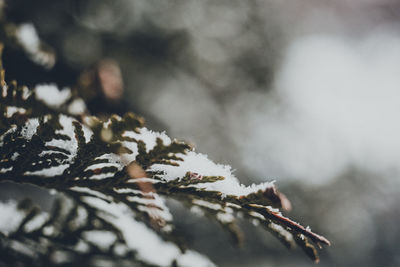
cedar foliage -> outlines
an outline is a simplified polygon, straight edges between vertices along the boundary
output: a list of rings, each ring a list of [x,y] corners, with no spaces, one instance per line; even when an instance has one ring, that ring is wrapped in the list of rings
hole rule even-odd
[[[22,201],[16,205],[8,205],[21,219],[8,231],[0,231],[0,262],[11,265],[17,262],[23,266],[69,265],[73,264],[96,265],[96,261],[107,261],[129,266],[180,266],[185,255],[193,254],[174,230],[174,220],[164,201],[169,198],[177,200],[189,209],[196,209],[212,220],[218,222],[239,244],[241,239],[240,229],[236,223],[239,212],[247,219],[256,220],[287,247],[292,249],[297,244],[315,263],[319,260],[315,245],[330,244],[327,239],[283,216],[278,209],[289,209],[289,201],[272,184],[256,187],[244,194],[228,194],[214,189],[211,184],[234,178],[218,175],[203,175],[190,170],[180,177],[165,177],[166,172],[163,168],[167,166],[179,168],[189,155],[196,155],[190,145],[147,130],[141,117],[128,113],[121,117],[114,115],[102,119],[83,113],[69,112],[69,106],[76,100],[80,100],[78,91],[72,91],[71,95],[64,103],[55,107],[40,100],[37,90],[20,85],[15,81],[6,84],[5,71],[0,65],[1,74],[0,119],[0,181],[32,184],[57,193],[51,212],[44,212],[29,199]],[[179,253],[171,257],[167,263],[158,263],[142,253],[140,237],[131,233],[132,227],[145,227],[147,232],[160,236],[160,247],[173,245]],[[5,45],[17,45],[12,31],[5,30],[10,24],[2,20],[1,49]],[[92,237],[97,235],[110,237],[110,243],[101,244]],[[201,258],[205,265],[213,266],[207,259]],[[154,248],[154,258],[158,251]]]

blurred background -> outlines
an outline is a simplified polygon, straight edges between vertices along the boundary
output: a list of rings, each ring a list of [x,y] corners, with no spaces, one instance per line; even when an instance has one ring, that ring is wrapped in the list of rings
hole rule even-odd
[[[276,186],[292,200],[293,210],[288,215],[327,237],[334,245],[321,251],[321,266],[400,266],[400,121],[400,2],[396,0],[339,0],[335,1],[235,0],[170,0],[166,1],[146,0],[61,0],[5,1],[7,18],[30,31],[35,27],[38,34],[57,56],[54,67],[46,69],[23,57],[11,48],[4,53],[7,77],[32,86],[44,83],[55,83],[61,86],[89,88],[84,95],[93,114],[135,112],[146,118],[148,128],[161,131],[166,130],[168,135],[194,143],[198,151],[207,154],[213,161],[232,165],[241,181],[246,184],[276,179]],[[191,216],[172,201],[179,216],[178,228],[188,239],[189,246],[206,254],[220,266],[309,266],[313,264],[299,251],[291,252],[262,230],[242,221],[246,237],[244,248],[235,248],[217,225],[202,218]],[[6,192],[2,189],[3,199],[21,189]]]

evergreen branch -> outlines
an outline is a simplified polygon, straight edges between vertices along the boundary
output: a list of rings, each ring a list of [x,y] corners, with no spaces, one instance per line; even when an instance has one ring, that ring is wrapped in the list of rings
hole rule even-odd
[[[3,67],[0,62],[0,83],[2,87],[0,97],[0,181],[35,184],[40,187],[57,191],[60,197],[51,213],[44,213],[27,201],[17,204],[13,202],[0,205],[9,210],[10,216],[20,218],[10,230],[0,229],[1,252],[9,257],[2,262],[18,261],[26,265],[59,265],[75,263],[93,264],[100,258],[109,260],[128,261],[143,266],[178,266],[189,257],[202,262],[208,266],[214,266],[209,260],[185,248],[173,229],[173,217],[164,201],[169,198],[176,199],[190,209],[199,211],[216,221],[231,234],[236,243],[241,241],[241,233],[236,223],[237,213],[244,213],[246,218],[259,220],[263,226],[288,247],[293,247],[296,242],[313,261],[318,261],[317,251],[311,242],[319,246],[323,244],[330,245],[328,240],[282,215],[278,209],[290,210],[290,201],[276,189],[274,183],[265,183],[249,186],[242,185],[232,173],[230,167],[213,163],[205,155],[196,153],[190,145],[171,139],[164,133],[153,132],[144,127],[144,119],[129,112],[122,117],[115,115],[103,120],[72,108],[71,103],[82,100],[70,92],[64,102],[54,105],[49,95],[57,98],[61,92],[56,88],[48,87],[34,90],[18,85],[16,81],[6,84]],[[161,259],[156,259],[150,254],[158,249],[170,251]],[[154,248],[145,247],[138,237],[139,233],[153,242]],[[100,238],[109,242],[97,242]]]

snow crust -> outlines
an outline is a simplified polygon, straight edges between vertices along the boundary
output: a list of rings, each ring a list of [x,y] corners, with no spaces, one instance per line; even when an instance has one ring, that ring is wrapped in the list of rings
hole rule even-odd
[[[73,122],[76,120],[63,114],[59,116],[59,121],[63,129],[59,130],[56,130],[56,134],[61,134],[66,135],[70,137],[70,140],[62,140],[54,139],[46,143],[47,146],[55,146],[69,151],[70,155],[69,156],[68,154],[69,162],[72,162],[72,159],[76,156],[78,148],[78,143],[75,137]]]
[[[85,242],[81,240],[79,240],[77,244],[76,244],[74,248],[75,250],[83,253],[88,252],[90,248],[88,244]]]
[[[156,183],[160,182],[159,180],[151,178],[144,177],[142,178],[137,178],[131,179],[125,182],[130,183]]]
[[[30,140],[36,132],[39,125],[39,121],[38,118],[31,118],[27,120],[21,131],[21,134],[25,139]]]
[[[5,173],[13,170],[13,167],[12,166],[8,168],[2,168],[0,169],[0,173]]]
[[[86,193],[98,198],[110,201],[112,201],[112,198],[101,193],[97,191],[90,189],[86,187],[82,187],[74,186],[69,189],[77,192]]]
[[[108,160],[108,162],[106,163],[99,163],[88,166],[84,171],[91,170],[98,168],[111,167],[115,167],[119,169],[117,170],[121,170],[123,168],[122,163],[119,156],[117,154],[111,153],[107,153],[109,154],[104,154],[100,156],[95,158],[95,160],[104,159]]]
[[[77,98],[70,103],[68,107],[68,112],[73,115],[77,115],[82,114],[87,110],[86,105],[82,98]]]
[[[169,210],[170,209],[166,206],[165,199],[158,195],[151,192],[150,192],[145,195],[150,196],[151,197],[145,198],[147,197],[128,196],[127,199],[129,201],[139,203],[144,205],[138,207],[140,211],[146,212],[152,217],[157,218],[161,218],[165,221],[172,221],[173,217]]]
[[[18,227],[22,221],[26,214],[22,211],[18,210],[17,205],[17,203],[13,200],[9,200],[11,201],[4,202],[0,202],[0,208],[2,220],[1,218],[0,223],[0,230],[3,234],[7,235],[17,230]]]
[[[139,134],[133,131],[126,131],[123,133],[123,137],[129,137],[137,139],[135,140],[140,140],[144,142],[146,145],[146,152],[152,151],[151,150],[156,146],[156,142],[157,138],[159,138],[163,141],[164,145],[170,145],[171,143],[171,139],[167,136],[165,132],[155,132],[144,127],[139,130]]]
[[[12,125],[10,129],[7,130],[4,134],[0,136],[0,146],[3,146],[4,144],[4,139],[7,135],[11,134],[16,131],[17,127],[16,125]]]
[[[200,216],[204,216],[204,211],[198,206],[193,206],[190,208],[190,212],[191,212],[196,215],[202,217]]]
[[[65,160],[59,165],[31,172],[32,171],[27,171],[23,174],[28,175],[35,175],[49,177],[60,175],[69,167],[77,153],[78,148],[78,144],[75,136],[73,123],[74,119],[65,115],[59,115],[59,121],[63,129],[54,131],[57,134],[61,134],[69,136],[70,140],[53,139],[50,141],[46,142],[46,146],[53,146],[67,150],[70,154],[67,154],[68,159]],[[31,139],[34,133],[36,133],[39,123],[38,119],[29,119],[20,133],[27,139]],[[51,151],[44,151],[41,155],[54,153]]]
[[[85,142],[88,143],[90,142],[92,135],[93,137],[93,132],[90,128],[85,125],[82,125],[82,130],[85,138]]]
[[[26,109],[18,107],[12,106],[7,106],[6,111],[6,117],[8,118],[12,117],[15,113],[19,113],[22,114],[26,113]]]
[[[269,225],[270,228],[278,232],[285,237],[285,239],[289,241],[293,240],[293,235],[285,229],[282,226],[271,222]]]
[[[117,239],[116,235],[113,233],[109,231],[99,230],[93,230],[89,231],[86,231],[82,233],[83,238],[93,244],[104,250],[107,250]]]
[[[174,180],[178,178],[184,177],[187,172],[194,172],[204,176],[222,176],[226,178],[220,181],[209,183],[201,183],[191,186],[210,191],[219,191],[226,195],[233,195],[238,196],[247,195],[273,186],[275,182],[265,182],[257,185],[253,184],[250,186],[246,186],[240,183],[238,179],[233,174],[229,165],[225,165],[217,164],[208,159],[207,155],[190,151],[186,155],[182,154],[178,155],[184,159],[178,162],[179,166],[164,165],[160,164],[155,164],[150,167],[150,171],[163,171],[162,178],[168,181]]]
[[[122,145],[132,151],[132,153],[122,153],[121,156],[122,161],[124,165],[127,165],[132,162],[135,161],[136,158],[139,153],[138,152],[138,148],[136,143],[134,142],[125,141],[121,142]]]
[[[55,84],[40,84],[42,85],[37,85],[35,88],[36,99],[37,99],[43,102],[48,106],[54,108],[58,108],[68,100],[71,96],[71,90],[67,88],[62,89],[61,92]]]
[[[13,248],[11,249],[17,251],[20,253],[32,258],[36,257],[36,254],[34,250],[26,244],[25,243],[14,240],[11,240],[10,243],[10,248]]]
[[[23,86],[22,89],[22,98],[23,100],[27,100],[28,98],[32,93],[32,91],[28,89],[28,87],[27,86]]]
[[[105,159],[109,161],[107,162],[93,164],[87,167],[84,171],[99,169],[101,169],[107,167],[113,167],[117,168],[117,172],[118,171],[122,170],[124,165],[123,164],[119,155],[112,153],[108,153],[110,154],[104,154],[96,158],[97,159]],[[115,173],[114,171],[110,171],[112,172],[108,172],[97,174],[95,174],[89,177],[89,179],[94,180],[99,180],[111,177],[113,177]]]
[[[111,223],[120,230],[129,248],[138,252],[138,258],[155,265],[166,266],[170,266],[172,262],[176,259],[182,266],[193,267],[202,266],[216,266],[205,257],[192,251],[188,251],[184,254],[181,253],[178,247],[174,244],[163,240],[154,232],[141,223],[135,220],[131,211],[124,203],[109,203],[98,198],[88,197],[84,197],[84,199],[88,204],[97,209],[106,211],[98,214],[104,219]],[[157,251],[157,256],[153,255],[155,251]]]
[[[8,87],[5,85],[3,86],[2,87],[2,96],[4,99],[7,95],[7,91]]]
[[[54,166],[53,166],[49,168],[41,169],[43,170],[31,171],[27,171],[23,174],[26,175],[34,175],[48,177],[53,177],[59,175],[60,175],[71,165],[67,164],[62,165]]]
[[[33,61],[39,64],[48,69],[52,68],[54,65],[56,60],[54,54],[48,50],[43,49],[42,43],[40,40],[36,30],[32,23],[24,23],[17,27],[15,32],[15,36],[18,42],[27,53]]]
[[[30,232],[38,229],[48,220],[49,216],[50,215],[44,212],[41,212],[41,213],[37,215],[24,226],[25,230],[28,232]]]
[[[17,28],[16,32],[16,36],[18,41],[23,47],[26,51],[33,54],[39,51],[40,43],[40,41],[36,30],[33,24],[27,23],[26,24],[22,24]]]
[[[192,202],[193,204],[204,207],[215,210],[219,210],[223,208],[222,207],[221,205],[217,203],[213,203],[199,199],[194,199]]]
[[[209,261],[210,260],[203,255],[202,255],[194,251],[187,251],[187,252],[179,257],[177,261],[178,265],[178,266],[185,267],[216,267],[216,265]]]
[[[234,217],[231,213],[223,212],[218,212],[217,215],[217,219],[221,222],[226,224],[229,223],[233,222],[235,218]]]
[[[18,158],[20,154],[18,152],[14,152],[12,156],[11,155],[11,160],[14,161]]]

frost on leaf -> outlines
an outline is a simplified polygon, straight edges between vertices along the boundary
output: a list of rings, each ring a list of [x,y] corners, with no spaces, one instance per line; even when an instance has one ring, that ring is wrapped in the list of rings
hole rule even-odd
[[[6,84],[2,75],[0,139],[0,181],[8,181],[33,184],[56,192],[58,197],[51,212],[45,213],[29,201],[0,203],[2,214],[0,221],[0,240],[1,250],[10,255],[10,260],[18,259],[26,264],[68,264],[77,263],[94,265],[99,256],[106,261],[133,262],[147,266],[214,266],[207,258],[186,248],[174,230],[174,219],[166,203],[169,198],[177,200],[193,212],[204,215],[220,224],[239,243],[241,239],[241,232],[236,222],[239,214],[243,214],[245,218],[256,221],[269,231],[288,247],[300,246],[315,261],[319,261],[314,245],[330,244],[328,240],[284,216],[280,210],[290,210],[290,201],[277,190],[273,182],[247,186],[241,184],[232,172],[231,167],[214,163],[203,154],[196,153],[190,145],[170,138],[164,133],[154,132],[144,127],[143,119],[129,112],[122,117],[114,115],[104,120],[85,114],[86,109],[83,101],[68,89],[60,90],[53,85],[41,85],[32,90],[14,83]]]

